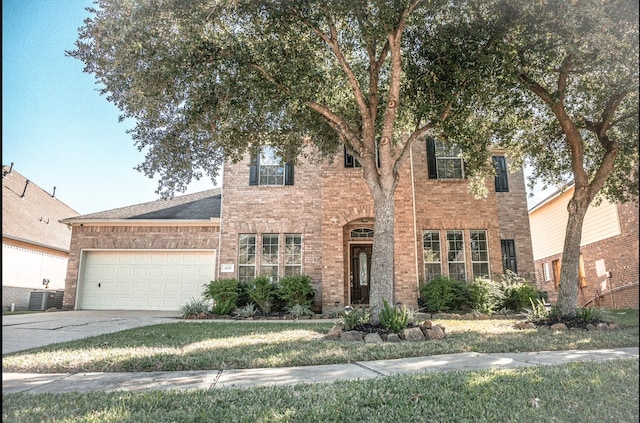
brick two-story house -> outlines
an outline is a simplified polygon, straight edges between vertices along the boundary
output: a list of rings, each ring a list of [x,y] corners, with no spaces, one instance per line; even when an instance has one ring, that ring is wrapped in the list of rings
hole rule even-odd
[[[171,212],[175,200],[191,205],[192,196],[134,206],[164,211],[163,218],[152,219],[129,208],[65,220],[73,229],[65,305],[71,308],[87,308],[86,295],[80,293],[84,284],[98,285],[97,279],[86,282],[86,272],[95,273],[87,259],[103,251],[168,253],[171,249],[207,251],[216,268],[208,267],[209,279],[226,278],[249,280],[258,275],[277,277],[293,274],[309,275],[317,292],[315,311],[349,304],[368,303],[371,257],[375,216],[372,198],[357,162],[342,149],[332,160],[314,158],[310,150],[293,163],[287,163],[274,156],[271,149],[265,148],[260,154],[248,155],[236,163],[225,162],[218,210],[209,210],[184,222]],[[469,193],[464,164],[457,151],[433,140],[417,142],[400,168],[400,180],[395,197],[395,265],[394,301],[417,307],[418,286],[439,274],[468,281],[479,275],[499,276],[508,268],[531,279],[534,269],[523,172],[507,168],[511,162],[501,154],[493,157],[498,173],[496,179],[487,182],[488,196],[478,200]],[[174,309],[179,301],[187,302],[198,290],[193,286],[181,295],[172,290],[174,300],[161,305],[122,300],[117,304],[94,295],[91,307],[104,308]],[[125,296],[128,284],[136,284],[135,278],[124,278],[118,289]],[[153,290],[153,282],[136,290],[138,298],[144,290]],[[212,192],[203,193],[202,199],[219,194]],[[207,282],[206,271],[199,282]],[[164,288],[158,288],[153,295],[158,296]]]

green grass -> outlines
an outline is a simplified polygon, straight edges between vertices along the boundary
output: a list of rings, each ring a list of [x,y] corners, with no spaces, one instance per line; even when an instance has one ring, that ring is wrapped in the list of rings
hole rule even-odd
[[[558,366],[543,366],[518,369],[436,373],[394,376],[370,380],[337,382],[332,384],[302,385],[283,387],[258,387],[245,390],[221,389],[180,392],[169,391],[55,394],[3,394],[2,422],[125,422],[145,423],[168,422],[373,422],[377,423],[392,422],[570,422],[593,423],[612,422],[638,422],[638,359],[594,363],[574,363]]]
[[[445,327],[449,337],[443,340],[414,343],[409,342],[376,344],[352,343],[324,340],[324,336],[332,325],[333,321],[320,321],[311,323],[188,321],[144,327],[15,353],[3,356],[3,371],[44,373],[57,372],[113,372],[240,369],[246,368],[302,366],[457,353],[470,351],[486,353],[579,349],[591,349],[638,346],[638,310],[608,311],[607,318],[617,322],[623,329],[612,331],[587,331],[579,330],[560,333],[532,330],[517,330],[512,327],[517,320],[433,320]]]

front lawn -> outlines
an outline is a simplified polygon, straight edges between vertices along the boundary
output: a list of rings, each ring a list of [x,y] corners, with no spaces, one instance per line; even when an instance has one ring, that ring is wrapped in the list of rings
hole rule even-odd
[[[613,310],[605,313],[606,318],[617,323],[621,329],[610,331],[579,331],[557,332],[514,329],[515,320],[434,320],[434,324],[445,326],[448,335],[447,339],[413,343],[408,342],[375,344],[351,343],[324,340],[324,336],[333,325],[333,321],[303,322],[268,322],[188,321],[137,328],[124,331],[25,351],[3,356],[3,371],[43,373],[58,372],[114,372],[241,369],[246,368],[303,366],[467,352],[491,353],[578,349],[593,349],[638,346],[638,310]]]
[[[330,384],[302,385],[283,387],[257,387],[245,390],[220,389],[183,392],[171,391],[47,394],[32,395],[27,393],[3,395],[2,422],[64,422],[73,423],[106,422],[133,423],[181,422],[297,422],[370,422],[374,423],[425,422],[528,422],[634,423],[638,421],[638,359],[609,361],[602,363],[574,363],[558,366],[541,366],[511,370],[461,371],[394,376],[358,381],[343,381]]]

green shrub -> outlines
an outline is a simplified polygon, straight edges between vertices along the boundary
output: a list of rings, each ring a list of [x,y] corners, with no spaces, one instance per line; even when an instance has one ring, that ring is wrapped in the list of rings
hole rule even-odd
[[[444,311],[457,310],[462,310],[470,307],[471,303],[469,289],[466,282],[453,280],[443,276],[439,276],[422,285],[419,290],[422,302],[426,305],[426,310],[432,313]]]
[[[278,284],[278,295],[283,301],[286,307],[291,307],[298,305],[310,307],[313,303],[315,295],[315,292],[311,285],[311,280],[309,276],[303,275],[292,275],[281,279]]]
[[[201,313],[209,313],[209,301],[204,299],[197,299],[191,298],[190,302],[186,304],[181,307],[181,318],[187,318],[191,315],[197,315]]]
[[[582,308],[576,308],[576,318],[577,318],[586,323],[593,322],[598,322],[601,320],[602,316],[600,309],[593,308],[587,307]]]
[[[213,313],[217,315],[227,315],[237,308],[238,290],[238,281],[235,279],[220,279],[205,285],[206,290],[203,294],[205,298],[212,299],[214,302]]]
[[[391,307],[388,303],[386,299],[383,299],[383,308],[379,314],[380,323],[383,327],[396,333],[398,333],[407,328],[409,322],[410,314],[405,304],[401,307]]]
[[[277,287],[276,285],[272,284],[269,278],[265,276],[261,276],[254,279],[251,284],[248,291],[250,297],[258,306],[263,313],[268,314],[270,313],[274,305],[274,301],[276,297]]]
[[[255,307],[255,304],[251,303],[250,303],[237,308],[233,313],[235,315],[239,317],[253,317],[256,313],[257,311]]]
[[[238,297],[236,302],[238,308],[248,305],[253,303],[251,298],[249,294],[250,286],[251,288],[251,283],[245,282],[238,282]]]
[[[543,301],[537,298],[536,301],[530,300],[531,309],[527,313],[527,320],[532,321],[539,321],[548,319],[552,313],[547,308]]]
[[[306,305],[297,304],[290,306],[287,310],[288,314],[297,318],[305,316],[313,316],[314,312]]]
[[[543,298],[543,293],[523,278],[508,270],[502,277],[501,286],[504,296],[501,306],[507,310],[520,311],[529,307],[530,303],[535,300]]]
[[[355,307],[346,307],[344,311],[340,315],[339,321],[346,331],[354,329],[357,325],[362,324],[368,323],[370,317],[368,309],[365,307],[360,305]]]
[[[472,282],[468,286],[472,309],[477,310],[482,313],[491,314],[497,310],[503,301],[504,295],[500,283],[495,282],[487,278],[478,277]]]

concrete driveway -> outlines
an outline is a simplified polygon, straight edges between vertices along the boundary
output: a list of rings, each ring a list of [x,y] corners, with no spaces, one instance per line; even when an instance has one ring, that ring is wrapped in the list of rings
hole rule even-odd
[[[132,328],[164,323],[179,322],[180,312],[162,311],[96,311],[81,310],[77,311],[62,311],[12,315],[2,315],[2,355],[14,352],[103,334],[116,332]]]

